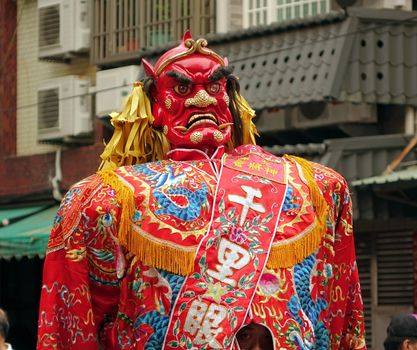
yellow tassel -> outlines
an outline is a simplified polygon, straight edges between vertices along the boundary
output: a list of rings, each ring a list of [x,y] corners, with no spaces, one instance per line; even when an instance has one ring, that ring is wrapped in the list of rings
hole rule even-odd
[[[309,188],[311,200],[315,211],[315,219],[314,226],[299,238],[295,237],[287,243],[273,246],[270,253],[267,264],[267,268],[284,268],[291,267],[301,262],[318,248],[326,231],[326,226],[327,204],[314,178],[314,170],[312,164],[307,160],[298,157],[285,155],[284,158],[290,161],[294,161],[300,165],[305,179]]]
[[[127,97],[122,112],[118,113],[111,113],[111,122],[114,127],[113,136],[106,146],[101,156],[102,160],[99,170],[112,169],[125,165],[131,165],[163,159],[169,148],[169,144],[164,134],[152,128],[152,124],[154,120],[149,99],[143,89],[142,83],[135,83],[132,93]]]
[[[314,171],[313,164],[309,161],[305,159],[295,156],[285,155],[284,158],[299,164],[301,167],[308,186],[310,191],[310,195],[317,217],[325,223],[325,216],[327,213],[327,203],[322,194],[318,186],[314,176]]]
[[[259,136],[255,125],[252,120],[255,116],[255,111],[250,107],[248,103],[243,96],[237,93],[236,95],[237,107],[239,109],[242,122],[242,126],[243,144],[251,144],[256,145],[255,135]]]

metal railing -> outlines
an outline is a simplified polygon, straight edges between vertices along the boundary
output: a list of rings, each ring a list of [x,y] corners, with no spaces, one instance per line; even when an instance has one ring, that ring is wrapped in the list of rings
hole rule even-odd
[[[151,49],[177,41],[181,38],[186,29],[190,29],[194,37],[215,32],[215,0],[92,0],[92,31],[91,60],[93,64],[102,65],[111,64],[137,57],[139,52],[145,49]]]

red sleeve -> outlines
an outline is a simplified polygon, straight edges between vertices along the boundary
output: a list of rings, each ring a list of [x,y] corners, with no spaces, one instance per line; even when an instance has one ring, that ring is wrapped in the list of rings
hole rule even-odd
[[[113,319],[116,312],[119,292],[119,283],[115,273],[116,259],[116,250],[115,225],[118,213],[116,202],[112,196],[112,191],[102,185],[97,176],[93,176],[73,187],[64,198],[55,219],[48,245],[47,255],[45,259],[40,305],[38,328],[38,340],[37,349],[72,349],[95,350],[99,348],[99,335],[106,322]]]
[[[332,339],[333,345],[332,349],[357,350],[366,348],[364,336],[364,322],[363,307],[355,251],[353,229],[352,205],[346,182],[342,179],[333,190],[332,196],[333,204],[336,209],[333,214],[335,222],[334,262],[333,266],[334,280],[331,290],[330,313],[332,320],[330,323],[332,328],[330,333],[338,336]]]

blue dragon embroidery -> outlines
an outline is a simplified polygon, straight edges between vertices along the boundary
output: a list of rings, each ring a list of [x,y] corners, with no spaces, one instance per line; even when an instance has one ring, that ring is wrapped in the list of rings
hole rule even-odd
[[[203,182],[200,189],[193,191],[186,187],[180,186],[181,180],[187,175],[183,174],[175,175],[174,170],[172,166],[166,166],[161,173],[149,168],[146,164],[134,166],[136,171],[146,176],[153,189],[152,193],[159,205],[159,209],[155,211],[155,215],[171,215],[183,221],[191,221],[197,219],[200,215],[202,209],[208,206],[207,194],[209,193],[207,185]],[[186,198],[186,204],[182,206],[177,204],[171,197],[174,196],[181,196]]]
[[[185,174],[174,175],[174,171],[173,166],[169,165],[163,168],[164,172],[159,172],[149,168],[147,164],[140,164],[135,166],[134,167],[135,171],[146,176],[146,180],[151,184],[153,188],[160,188],[166,185],[174,184],[178,183],[181,179],[185,177]]]
[[[204,205],[208,204],[207,199],[208,190],[206,184],[202,182],[202,188],[194,192],[184,187],[179,187],[171,188],[166,191],[167,195],[160,191],[156,190],[153,192],[154,196],[162,207],[162,208],[155,212],[157,215],[166,214],[172,215],[183,221],[191,221],[197,219],[200,215],[201,210]],[[180,195],[186,197],[188,202],[186,206],[182,207],[178,205],[168,197],[172,195]]]
[[[310,278],[315,262],[315,253],[305,259],[303,262],[294,267],[294,278],[297,295],[292,297],[288,303],[288,308],[292,316],[301,326],[304,322],[300,316],[299,311],[303,311],[310,321],[313,327],[316,340],[314,345],[309,339],[302,339],[301,335],[296,332],[292,332],[291,337],[292,341],[302,350],[309,350],[313,349],[322,350],[327,349],[327,345],[329,340],[329,336],[328,331],[323,323],[318,321],[318,319],[320,312],[328,307],[328,303],[323,298],[318,298],[316,303],[312,299],[309,286],[310,286]]]
[[[134,323],[135,330],[142,324],[146,324],[149,325],[153,328],[154,332],[149,338],[145,346],[145,350],[161,350],[163,341],[167,330],[169,319],[170,314],[160,313],[157,311],[151,311],[137,317]],[[158,269],[158,271],[163,278],[168,282],[172,291],[171,305],[173,305],[176,299],[182,285],[185,279],[184,277],[180,276]]]

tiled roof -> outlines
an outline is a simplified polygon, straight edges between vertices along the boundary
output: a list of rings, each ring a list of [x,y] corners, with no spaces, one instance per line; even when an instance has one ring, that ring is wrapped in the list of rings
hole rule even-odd
[[[311,143],[307,144],[286,145],[282,146],[278,145],[270,146],[263,146],[264,150],[268,152],[277,155],[282,155],[287,154],[301,156],[320,156],[325,153],[327,148],[325,143]]]
[[[263,146],[263,149],[273,154],[280,156],[287,154],[299,156],[307,158],[334,169],[343,175],[350,184],[357,186],[368,183],[368,179],[378,178],[385,171],[387,167],[403,150],[409,143],[412,136],[405,134],[392,134],[390,135],[379,135],[331,139],[326,140],[322,143],[310,143],[306,144]],[[417,162],[417,149],[408,153],[404,160],[406,162]],[[417,179],[417,169],[414,165],[410,170],[414,170],[414,179]]]
[[[344,44],[347,39],[342,37],[349,29],[350,22],[342,19],[346,18],[338,13],[338,17],[332,14],[332,21],[317,21],[302,26],[298,25],[276,26],[276,30],[268,33],[252,31],[252,37],[242,37],[238,40],[213,47],[227,57],[235,69],[234,73],[239,77],[242,93],[255,109],[260,109],[279,106],[280,107],[306,102],[322,100],[331,94],[333,82],[339,68],[332,63],[344,56]]]
[[[390,135],[378,135],[325,140],[326,150],[319,162],[338,171],[350,182],[382,174],[390,163],[396,158],[407,145],[411,139],[411,135],[401,134],[394,134]],[[417,150],[409,153],[404,159],[404,161],[413,161],[417,159]]]
[[[315,17],[301,19],[229,33],[208,36],[209,46],[221,54],[227,56],[231,65],[235,66],[235,73],[240,79],[242,93],[256,110],[275,107],[285,107],[315,101],[335,100],[356,103],[372,103],[417,105],[417,12],[356,7],[351,7],[346,12],[341,11]],[[152,61],[169,47],[143,52],[143,56]]]
[[[351,8],[346,17],[339,13],[329,14],[326,22],[323,16],[314,21],[310,20],[301,25],[299,20],[292,24],[288,23],[271,27],[268,32],[263,29],[253,30],[222,44],[214,45],[214,49],[228,56],[230,63],[235,66],[235,74],[240,77],[242,92],[254,108],[259,109],[274,107],[282,107],[315,101],[334,100],[354,102],[406,104],[417,106],[417,12],[389,10],[372,10],[361,8]]]
[[[351,16],[357,16],[358,20],[355,37],[350,54],[346,73],[340,76],[343,81],[338,98],[345,101],[391,104],[404,104],[417,106],[417,12],[385,10],[378,17],[378,11],[361,11],[353,12]]]

